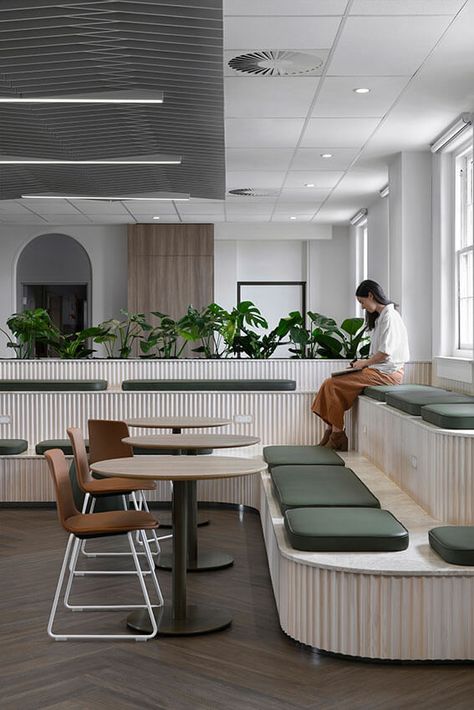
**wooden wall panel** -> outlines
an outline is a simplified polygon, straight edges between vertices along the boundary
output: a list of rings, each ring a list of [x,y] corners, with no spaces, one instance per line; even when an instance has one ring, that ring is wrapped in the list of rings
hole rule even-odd
[[[182,316],[190,304],[199,309],[214,301],[214,226],[210,224],[184,225],[173,224],[171,225],[130,225],[128,233],[129,271],[128,280],[128,309],[133,312],[146,312],[157,310],[164,312],[175,318]]]

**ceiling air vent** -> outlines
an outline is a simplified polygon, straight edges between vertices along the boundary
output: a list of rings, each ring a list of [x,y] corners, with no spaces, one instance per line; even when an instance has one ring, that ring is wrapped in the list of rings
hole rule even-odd
[[[239,72],[259,76],[298,76],[312,74],[320,74],[322,65],[324,60],[319,56],[302,52],[290,50],[260,50],[239,55],[231,59],[228,63],[229,67]]]
[[[269,190],[249,188],[240,188],[238,189],[233,189],[228,191],[229,194],[238,196],[249,197],[273,197],[278,195],[278,190]]]

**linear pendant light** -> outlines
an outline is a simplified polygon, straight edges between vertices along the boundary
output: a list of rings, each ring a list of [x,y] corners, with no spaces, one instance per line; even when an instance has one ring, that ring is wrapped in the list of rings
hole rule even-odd
[[[104,165],[180,165],[182,162],[182,156],[160,155],[152,155],[148,156],[132,156],[102,159],[89,159],[85,160],[38,158],[14,156],[0,156],[0,165],[59,165],[74,166],[95,165],[99,166]]]
[[[353,227],[358,225],[366,219],[368,212],[367,208],[362,208],[355,214],[350,219],[350,223]]]
[[[188,201],[191,195],[184,193],[174,193],[158,192],[154,193],[130,194],[108,196],[102,195],[85,195],[81,194],[77,195],[68,194],[52,193],[24,194],[20,197],[24,199],[47,199],[88,200],[119,201]]]
[[[468,130],[472,130],[472,117],[470,113],[464,113],[449,126],[430,146],[432,153],[435,153],[445,148],[456,140],[462,138],[465,134],[467,135]]]
[[[66,94],[54,96],[32,96],[28,97],[20,96],[0,96],[0,103],[15,104],[21,103],[34,104],[159,104],[163,103],[164,96],[162,91],[120,90],[122,91],[114,91],[94,92],[87,94]]]

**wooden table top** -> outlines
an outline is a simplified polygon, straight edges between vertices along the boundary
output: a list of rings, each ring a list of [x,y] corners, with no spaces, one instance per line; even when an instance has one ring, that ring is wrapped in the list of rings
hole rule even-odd
[[[232,423],[231,420],[221,418],[205,417],[172,416],[166,417],[152,417],[127,419],[126,422],[129,427],[155,428],[159,429],[174,428],[208,428],[225,426]]]
[[[266,469],[266,463],[260,458],[248,458],[217,456],[202,457],[186,456],[159,455],[153,456],[127,457],[102,461],[90,465],[93,471],[105,476],[117,476],[131,479],[135,478],[178,481],[225,478],[254,474]]]
[[[260,442],[260,438],[252,436],[235,435],[225,434],[209,434],[170,434],[143,436],[130,436],[122,439],[123,442],[132,446],[150,449],[157,449],[161,448],[170,449],[203,449],[228,448],[250,446]]]

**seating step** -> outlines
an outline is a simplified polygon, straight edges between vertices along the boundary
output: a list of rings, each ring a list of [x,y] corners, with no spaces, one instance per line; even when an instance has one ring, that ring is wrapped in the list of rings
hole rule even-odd
[[[331,465],[344,466],[344,460],[334,450],[324,447],[313,445],[300,445],[298,446],[267,446],[263,448],[263,456],[270,469],[275,466],[290,465]]]
[[[429,385],[407,384],[401,384],[399,385],[387,385],[371,386],[365,387],[362,394],[378,401],[385,402],[387,394],[402,392],[413,392],[426,390],[430,390],[433,388]]]
[[[422,419],[438,427],[448,429],[474,429],[474,403],[457,404],[435,404],[424,406],[421,411]]]
[[[235,379],[175,380],[166,379],[162,380],[144,380],[124,380],[122,383],[122,390],[127,391],[141,391],[145,390],[158,391],[217,391],[221,392],[236,391],[292,391],[296,390],[296,380],[262,379]]]
[[[23,439],[0,439],[0,455],[7,455],[5,456],[21,454],[28,449],[28,442]]]
[[[432,404],[443,404],[474,403],[474,397],[455,392],[451,392],[433,387],[431,390],[410,392],[390,393],[386,395],[386,404],[413,416],[421,416],[422,411],[422,407]]]

